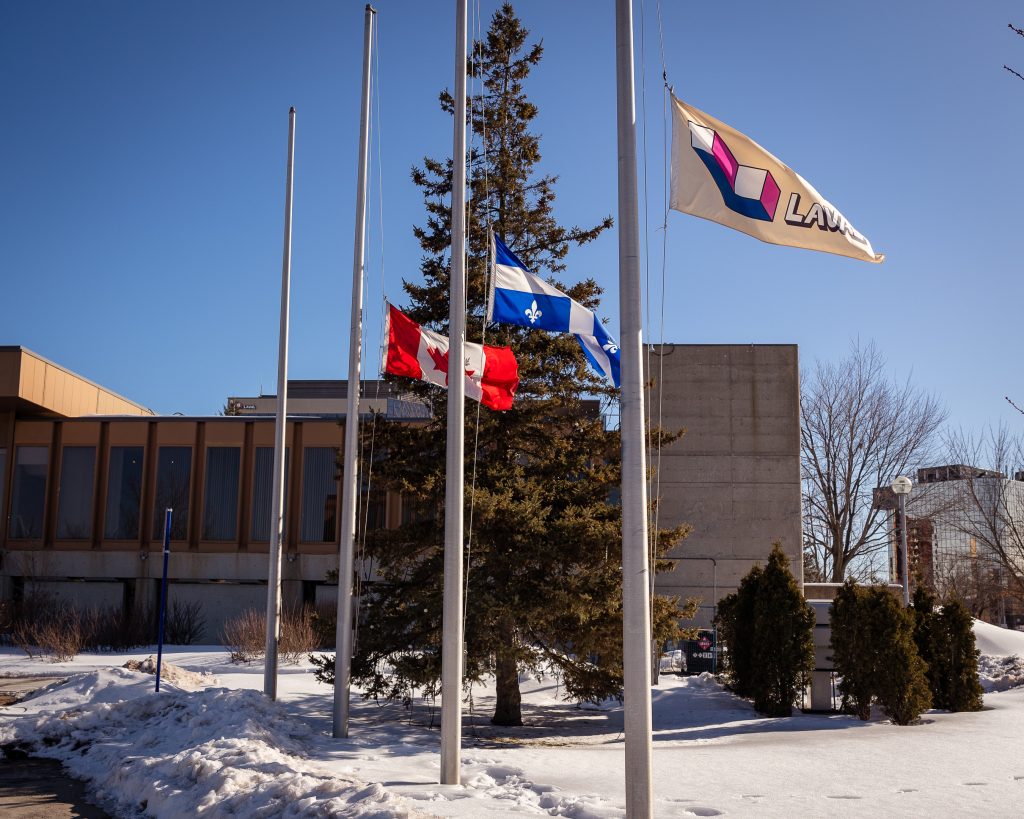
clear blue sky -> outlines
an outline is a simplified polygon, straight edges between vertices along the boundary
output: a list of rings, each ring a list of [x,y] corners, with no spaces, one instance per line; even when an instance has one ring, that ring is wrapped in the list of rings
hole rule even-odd
[[[290,369],[292,378],[342,378],[346,375],[363,2],[19,2],[0,3],[2,297],[0,342],[29,348],[162,413],[213,414],[228,397],[275,389],[287,110],[298,108]],[[665,341],[687,343],[798,343],[803,365],[844,356],[854,339],[877,341],[896,375],[936,394],[948,405],[954,426],[976,427],[1003,419],[1019,432],[1024,422],[1002,399],[1006,393],[1024,402],[1020,193],[1024,188],[1024,83],[1002,69],[1004,62],[1024,73],[1024,40],[1006,27],[1024,24],[1022,4],[866,0],[859,3],[663,4],[667,74],[680,97],[744,131],[801,173],[889,258],[882,266],[770,245],[673,211],[669,217]],[[375,159],[367,303],[369,376],[375,375],[381,290],[401,304],[401,278],[417,279],[420,253],[410,230],[424,215],[408,170],[424,156],[446,157],[451,150],[452,121],[437,107],[437,93],[453,83],[454,3],[379,0],[379,153]],[[524,2],[515,7],[547,53],[526,87],[539,108],[544,172],[559,174],[557,213],[566,224],[592,224],[616,209],[613,2]],[[656,3],[645,1],[639,98],[645,82],[649,232],[654,250],[661,244],[663,106]],[[613,231],[571,255],[565,280],[592,275],[608,288],[602,311],[617,333],[617,235]],[[660,304],[660,254],[651,254],[652,303]],[[498,4],[480,2],[483,29]],[[648,339],[660,338],[657,310]]]

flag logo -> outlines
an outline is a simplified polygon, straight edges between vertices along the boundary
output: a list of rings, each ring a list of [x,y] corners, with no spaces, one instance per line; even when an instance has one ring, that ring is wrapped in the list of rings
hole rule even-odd
[[[691,145],[710,172],[720,191],[727,208],[748,217],[765,221],[773,221],[781,195],[781,189],[769,170],[744,165],[739,163],[723,138],[714,130],[690,121]]]
[[[876,263],[883,261],[884,255],[875,253],[868,239],[855,229],[840,211],[826,199],[805,179],[745,134],[672,96],[671,196],[670,207],[678,211],[713,221],[768,243],[820,251]]]

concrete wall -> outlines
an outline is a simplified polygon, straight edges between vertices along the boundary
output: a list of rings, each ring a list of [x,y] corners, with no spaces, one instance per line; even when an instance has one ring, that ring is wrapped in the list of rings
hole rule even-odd
[[[656,588],[661,593],[702,598],[699,625],[710,623],[716,601],[733,590],[755,562],[765,563],[773,542],[778,539],[789,556],[795,576],[802,581],[798,355],[796,345],[652,345],[648,365],[653,386],[648,396],[653,420],[661,410],[661,427],[670,430],[686,427],[686,436],[661,451],[659,524],[662,529],[688,522],[693,532],[670,555],[678,559],[676,571],[656,578]]]

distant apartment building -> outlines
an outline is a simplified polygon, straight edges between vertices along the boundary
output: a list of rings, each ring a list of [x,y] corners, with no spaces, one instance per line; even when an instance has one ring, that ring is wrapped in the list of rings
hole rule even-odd
[[[1011,477],[1001,472],[963,464],[951,464],[918,469],[916,483],[907,500],[908,552],[912,567],[916,564],[931,586],[941,595],[955,595],[974,605],[977,613],[994,622],[1024,623],[1024,616],[1012,575],[997,558],[1000,551],[1008,556],[1018,577],[1024,574],[1024,473],[1018,472]],[[899,532],[894,531],[894,544]]]

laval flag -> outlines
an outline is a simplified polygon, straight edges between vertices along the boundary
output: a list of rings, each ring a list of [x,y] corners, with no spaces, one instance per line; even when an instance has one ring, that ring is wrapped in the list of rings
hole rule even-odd
[[[876,254],[867,238],[860,234],[839,211],[798,174],[752,140],[720,121],[673,97],[673,133],[671,171],[671,208],[719,223],[770,243],[821,251],[873,262],[883,262],[884,255]]]
[[[418,325],[389,303],[386,329],[388,341],[385,362],[385,372],[422,380],[443,387],[448,386],[448,338]],[[506,410],[511,408],[518,381],[518,364],[510,348],[487,346],[466,342],[464,346],[465,358],[465,395],[479,401],[485,406],[497,410]]]
[[[495,322],[558,332],[570,332],[575,334],[590,364],[616,387],[620,387],[620,353],[618,345],[608,334],[595,314],[540,278],[526,270],[525,266],[497,236],[493,236],[494,248],[494,268],[488,308],[488,318]]]

